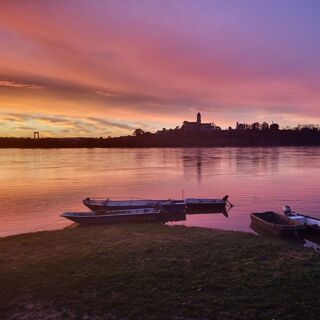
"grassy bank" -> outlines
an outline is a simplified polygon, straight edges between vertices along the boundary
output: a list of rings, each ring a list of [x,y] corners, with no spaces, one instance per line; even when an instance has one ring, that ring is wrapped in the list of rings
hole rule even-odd
[[[317,319],[320,311],[319,297],[320,257],[315,252],[292,246],[280,240],[271,240],[247,234],[180,227],[167,227],[159,225],[133,225],[101,226],[22,235],[0,239],[0,319],[7,319],[73,319],[247,319]]]

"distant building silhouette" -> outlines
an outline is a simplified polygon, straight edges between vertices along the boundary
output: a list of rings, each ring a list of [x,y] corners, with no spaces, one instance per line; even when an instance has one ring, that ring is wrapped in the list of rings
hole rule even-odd
[[[201,123],[201,115],[199,111],[197,114],[197,124],[200,125]]]
[[[39,139],[40,137],[39,132],[34,132],[34,139]]]
[[[201,115],[199,111],[197,114],[197,121],[195,122],[184,121],[182,126],[181,129],[181,130],[188,131],[206,131],[217,130],[221,130],[221,128],[212,123],[202,123],[201,120]]]

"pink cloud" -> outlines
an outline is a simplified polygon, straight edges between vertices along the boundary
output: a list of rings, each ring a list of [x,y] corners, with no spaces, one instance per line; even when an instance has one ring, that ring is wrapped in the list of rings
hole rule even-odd
[[[20,83],[12,81],[4,80],[0,80],[0,86],[10,87],[14,88],[18,88],[35,89],[42,89],[42,86],[32,84]]]
[[[208,119],[225,126],[233,125],[237,119],[248,117],[246,121],[253,121],[257,118],[282,118],[287,124],[302,119],[319,121],[318,105],[319,97],[319,68],[312,56],[319,51],[314,42],[302,40],[299,30],[310,31],[303,25],[283,25],[277,29],[280,20],[271,22],[267,7],[264,14],[250,15],[251,7],[244,13],[237,7],[238,13],[224,4],[197,4],[188,0],[183,5],[176,2],[143,2],[135,5],[130,1],[118,2],[78,1],[76,11],[74,1],[32,1],[20,2],[4,1],[0,13],[0,37],[5,43],[4,50],[0,54],[0,68],[14,78],[1,86],[17,88],[24,83],[19,81],[20,74],[45,77],[61,83],[70,83],[75,89],[51,86],[41,82],[34,84],[46,92],[25,96],[16,96],[16,109],[38,112],[41,107],[48,113],[64,110],[67,116],[88,110],[96,117],[107,115],[110,119],[132,122],[134,118],[142,116],[145,122],[152,122],[152,126],[179,125],[182,120],[192,118],[196,110],[202,110]],[[292,12],[287,22],[292,23],[297,19]],[[296,43],[300,41],[306,46],[303,52]],[[297,37],[298,41],[289,38]]]

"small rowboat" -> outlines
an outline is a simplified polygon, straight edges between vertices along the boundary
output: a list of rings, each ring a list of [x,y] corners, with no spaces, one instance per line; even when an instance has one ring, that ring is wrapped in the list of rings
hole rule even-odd
[[[192,198],[188,198],[185,200],[187,208],[188,211],[192,210],[211,209],[224,208],[229,201],[228,200],[228,195],[227,195],[221,199],[210,199]]]
[[[159,204],[164,209],[168,212],[173,214],[178,213],[183,213],[186,209],[186,203],[182,200],[125,200],[121,200],[117,201],[109,199],[95,199],[87,198],[83,200],[83,204],[93,211],[98,212],[107,212],[117,210],[128,210],[135,209],[152,208],[155,204]]]
[[[284,213],[289,221],[296,223],[294,224],[299,224],[304,225],[309,229],[314,230],[312,231],[320,232],[320,219],[315,218],[307,215],[302,214],[292,211],[290,207],[288,206],[284,206]]]
[[[288,236],[297,235],[298,232],[306,229],[306,225],[298,224],[294,221],[287,220],[287,217],[281,214],[269,211],[268,212],[254,213],[250,214],[251,222],[253,229],[258,229],[268,233],[274,234],[280,236]]]
[[[111,223],[130,222],[155,221],[159,219],[162,211],[160,209],[152,208],[147,208],[145,209],[138,209],[124,210],[110,211],[107,213],[85,212],[65,212],[60,216],[80,224],[102,224]]]

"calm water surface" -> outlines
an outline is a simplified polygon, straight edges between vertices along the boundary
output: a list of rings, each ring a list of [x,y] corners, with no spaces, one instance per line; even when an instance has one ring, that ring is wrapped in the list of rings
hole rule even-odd
[[[251,232],[249,213],[270,210],[281,211],[284,204],[288,204],[294,209],[320,218],[320,148],[301,147],[297,148],[214,148],[138,149],[11,149],[0,149],[0,237],[20,233],[63,228],[71,223],[58,216],[65,211],[87,211],[80,201],[86,197],[117,197],[168,198],[195,197],[221,197],[227,194],[235,205],[229,212],[228,218],[221,214],[188,215],[186,220],[176,223],[188,226],[197,226]]]

